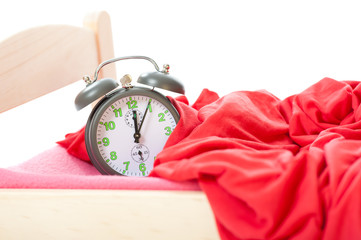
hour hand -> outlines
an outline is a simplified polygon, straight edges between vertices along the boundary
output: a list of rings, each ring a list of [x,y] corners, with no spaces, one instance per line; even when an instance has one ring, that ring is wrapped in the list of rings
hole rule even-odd
[[[137,113],[134,109],[132,112],[133,113],[133,117],[135,132],[133,136],[134,136],[134,141],[135,143],[139,143],[140,136],[141,136],[138,128]]]

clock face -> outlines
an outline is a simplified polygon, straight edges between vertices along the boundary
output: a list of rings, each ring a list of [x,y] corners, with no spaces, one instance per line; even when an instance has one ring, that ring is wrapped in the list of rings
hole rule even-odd
[[[162,95],[154,91],[143,88],[135,87],[127,90],[122,89],[106,97],[97,105],[90,116],[86,129],[86,143],[89,156],[94,166],[103,174],[118,174],[139,177],[147,176],[153,168],[154,161],[157,155],[163,148],[168,138],[176,126],[179,119],[179,115],[169,100]]]

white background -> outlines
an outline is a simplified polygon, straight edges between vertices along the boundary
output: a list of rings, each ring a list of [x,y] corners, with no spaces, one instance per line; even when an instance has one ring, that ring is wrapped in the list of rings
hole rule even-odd
[[[161,65],[168,62],[171,66],[171,73],[182,81],[186,88],[186,95],[193,103],[203,88],[214,90],[221,96],[236,90],[252,90],[265,89],[282,99],[293,94],[298,93],[324,77],[329,77],[339,80],[361,80],[361,7],[359,1],[266,1],[197,0],[169,1],[142,1],[138,0],[126,1],[87,0],[83,1],[43,1],[39,0],[25,1],[12,0],[5,3],[0,9],[0,40],[5,39],[12,34],[31,27],[48,24],[66,24],[81,26],[84,15],[90,11],[105,10],[111,15],[116,56],[143,55],[151,57]],[[76,95],[85,85],[79,82],[66,89],[1,115],[0,120],[0,168],[17,164],[53,145],[67,133],[75,131],[85,125],[89,109],[77,113],[72,103]],[[118,77],[130,72],[135,79],[140,72],[153,70],[148,62],[129,61],[116,64]]]

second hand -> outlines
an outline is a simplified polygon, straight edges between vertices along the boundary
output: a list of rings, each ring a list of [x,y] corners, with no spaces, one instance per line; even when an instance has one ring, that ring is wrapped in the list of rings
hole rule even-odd
[[[139,133],[141,129],[145,119],[147,113],[150,106],[151,100],[152,99],[149,99],[145,112],[143,116],[143,118],[139,127]]]

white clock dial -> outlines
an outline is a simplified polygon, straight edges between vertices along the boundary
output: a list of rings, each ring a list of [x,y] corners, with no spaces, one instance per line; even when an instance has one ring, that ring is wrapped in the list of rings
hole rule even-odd
[[[92,148],[91,153],[91,158],[102,165],[107,165],[117,173],[128,176],[148,176],[153,167],[155,157],[163,148],[168,138],[176,126],[178,120],[171,108],[164,103],[164,99],[133,93],[135,94],[116,99],[101,109],[92,120],[91,127],[92,131],[88,134]]]

